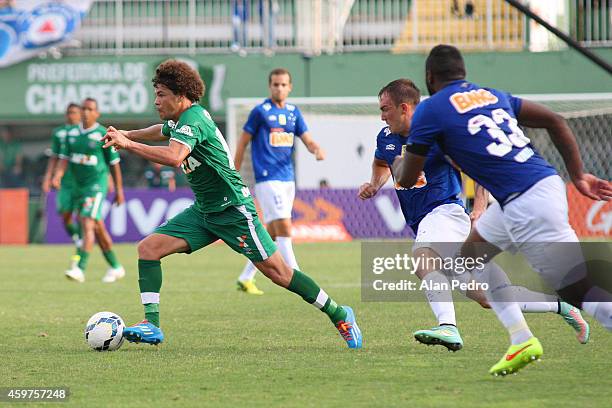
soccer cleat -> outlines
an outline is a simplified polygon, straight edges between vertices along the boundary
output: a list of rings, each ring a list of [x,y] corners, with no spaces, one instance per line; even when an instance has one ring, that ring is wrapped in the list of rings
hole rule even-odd
[[[164,341],[164,335],[161,329],[146,320],[146,319],[134,325],[124,328],[123,335],[129,342],[138,343],[145,343],[153,345],[156,345]]]
[[[360,330],[356,322],[354,313],[352,309],[348,306],[340,306],[347,312],[347,316],[345,321],[340,321],[335,325],[343,339],[345,340],[349,348],[362,348],[362,335]]]
[[[262,295],[265,293],[264,292],[257,288],[255,284],[255,280],[253,279],[249,279],[251,280],[243,280],[245,281],[238,280],[237,283],[237,289],[246,293],[254,295]]]
[[[65,276],[70,280],[72,280],[80,283],[84,283],[85,281],[85,277],[83,271],[77,266],[75,266],[65,272]]]
[[[578,340],[581,344],[585,344],[589,341],[590,333],[590,328],[589,323],[585,320],[581,314],[579,309],[569,304],[564,302],[559,302],[559,310],[558,314],[562,316],[566,323],[570,325],[576,332],[576,336]]]
[[[501,375],[502,376],[515,373],[533,361],[539,360],[543,353],[543,349],[538,339],[534,337],[518,345],[511,345],[506,353],[489,371],[489,373],[495,376]]]
[[[117,268],[109,268],[106,273],[104,277],[102,278],[102,282],[107,283],[112,283],[124,277],[125,276],[125,272],[124,267],[120,266]]]
[[[441,325],[428,330],[421,330],[417,331],[413,334],[416,340],[427,345],[441,345],[454,352],[463,348],[463,342],[458,330],[455,326],[449,325]]]

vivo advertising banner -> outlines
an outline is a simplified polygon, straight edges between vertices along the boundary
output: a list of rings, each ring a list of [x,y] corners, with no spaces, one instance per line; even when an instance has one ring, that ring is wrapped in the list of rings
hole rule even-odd
[[[88,11],[92,0],[73,0],[55,1],[33,0],[21,0],[14,2],[9,2],[5,5],[0,5],[0,68],[34,57],[52,46],[56,46],[69,39],[78,27]]]
[[[297,192],[293,213],[294,227],[293,236],[298,241],[343,241],[362,238],[392,238],[411,237],[411,232],[405,223],[394,190],[390,189],[382,190],[374,199],[362,201],[358,198],[356,189],[333,189],[317,190],[301,190]],[[107,228],[115,242],[135,242],[150,234],[156,227],[192,204],[193,195],[190,189],[183,188],[171,193],[162,189],[126,189],[126,203],[119,207],[111,206],[110,195],[104,203],[103,212]],[[55,192],[51,192],[47,199],[47,221],[46,242],[51,243],[69,243],[69,239],[56,212]]]
[[[391,189],[383,189],[372,199],[363,201],[358,198],[356,189],[307,189],[297,191],[293,211],[293,236],[296,241],[347,241],[353,239],[407,239],[413,237],[412,231],[406,226],[395,191]],[[172,193],[162,189],[126,189],[126,204],[115,208],[107,198],[103,205],[103,213],[107,227],[115,242],[136,242],[152,232],[159,225],[189,206],[193,203],[193,194],[189,188],[180,188]],[[583,197],[571,187],[568,189],[570,222],[580,237],[610,237],[612,233],[612,202],[596,202]],[[56,212],[55,192],[48,194],[47,205],[47,221],[46,242],[51,243],[69,243],[69,239]]]

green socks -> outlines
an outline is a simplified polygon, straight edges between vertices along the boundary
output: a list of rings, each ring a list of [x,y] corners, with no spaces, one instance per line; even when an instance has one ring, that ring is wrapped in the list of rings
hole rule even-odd
[[[89,256],[89,252],[87,252],[81,249],[77,249],[77,253],[80,257],[78,264],[78,267],[84,272],[87,266]]]
[[[107,262],[111,267],[115,269],[120,267],[121,266],[117,259],[115,254],[113,250],[110,250],[105,252],[103,250],[103,255]]]
[[[334,324],[336,324],[341,321],[345,320],[347,315],[346,311],[327,295],[327,293],[323,290],[307,275],[295,269],[294,268],[294,273],[291,281],[287,289],[299,295],[308,303],[312,304],[326,314]]]
[[[159,294],[162,283],[162,276],[161,261],[145,260],[138,259],[139,280],[139,284],[141,295],[141,300],[144,306],[145,312],[145,318],[150,322],[159,328]]]
[[[72,222],[64,226],[66,230],[66,231],[71,238],[72,238],[76,235],[80,240],[81,236],[81,231],[80,224],[78,223]]]

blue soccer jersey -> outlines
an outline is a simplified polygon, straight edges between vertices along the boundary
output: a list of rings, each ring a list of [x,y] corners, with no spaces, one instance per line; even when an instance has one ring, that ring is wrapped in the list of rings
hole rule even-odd
[[[272,180],[287,181],[294,181],[294,173],[292,155],[296,136],[300,137],[308,130],[300,111],[296,106],[287,103],[284,108],[277,107],[270,99],[266,99],[263,103],[259,104],[251,111],[243,130],[252,135],[251,153],[256,182],[260,182]]]
[[[400,203],[401,209],[407,223],[416,235],[418,229],[418,225],[423,218],[434,209],[440,205],[453,203],[463,206],[460,196],[461,190],[461,179],[460,174],[446,159],[439,148],[434,145],[429,151],[422,174],[414,187],[408,189],[402,187],[395,183],[396,192]],[[391,167],[395,158],[403,152],[407,138],[400,135],[391,133],[388,127],[384,127],[377,136],[377,146],[374,158],[384,161]]]
[[[408,139],[410,146],[408,150],[418,153],[424,153],[428,147],[436,145],[459,166],[461,170],[490,192],[502,206],[528,189],[543,178],[557,174],[556,170],[538,154],[517,123],[516,115],[520,111],[522,100],[504,92],[489,88],[483,88],[462,79],[451,83],[418,105],[412,120],[411,128]]]

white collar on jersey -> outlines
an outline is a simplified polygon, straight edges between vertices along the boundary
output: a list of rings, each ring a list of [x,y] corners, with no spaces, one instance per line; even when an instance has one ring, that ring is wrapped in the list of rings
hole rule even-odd
[[[83,124],[82,121],[79,125],[81,132],[88,132],[100,126],[101,125],[97,122],[94,123],[90,128],[86,129],[83,128]]]

